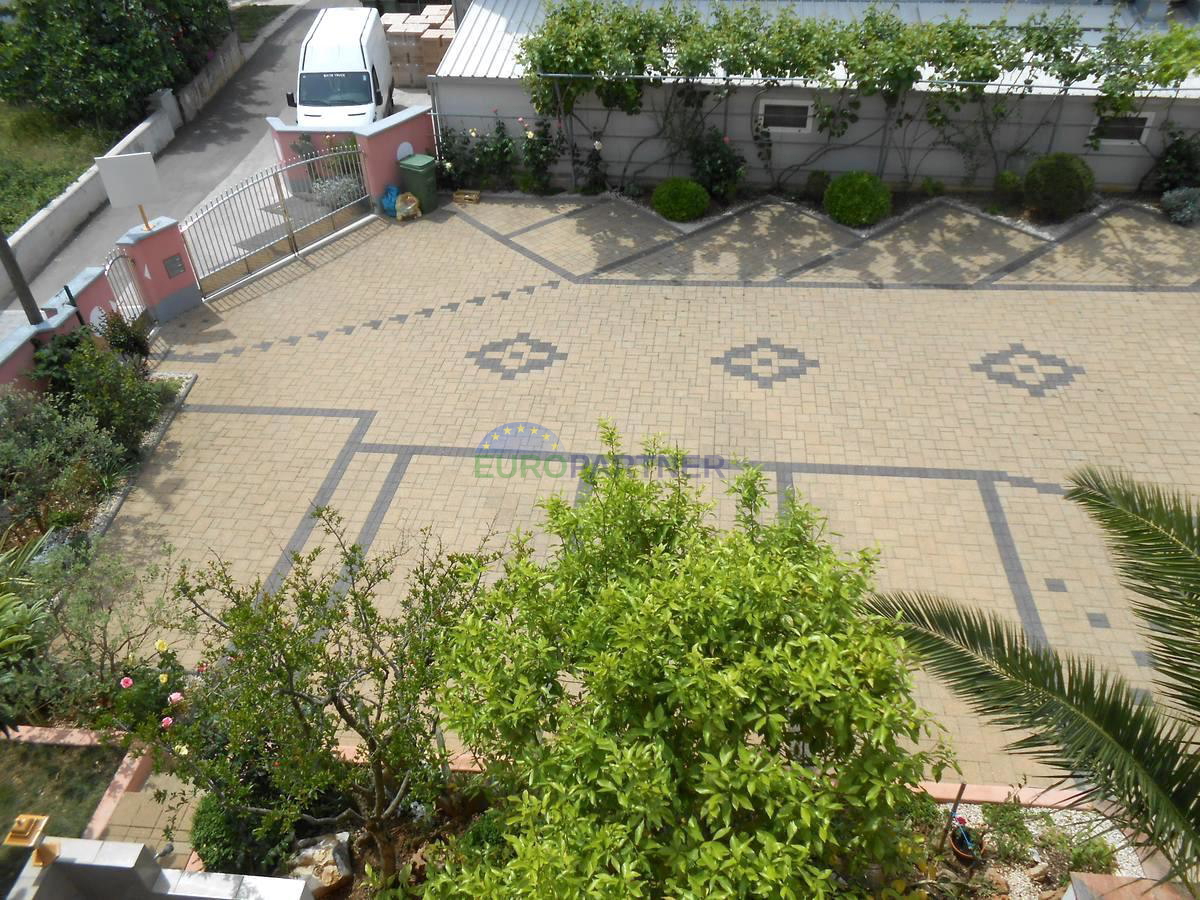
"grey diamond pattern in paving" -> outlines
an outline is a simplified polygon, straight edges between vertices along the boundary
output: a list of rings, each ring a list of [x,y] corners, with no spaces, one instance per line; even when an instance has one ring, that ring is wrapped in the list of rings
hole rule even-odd
[[[757,383],[759,387],[770,389],[777,383],[805,375],[808,370],[819,367],[819,360],[807,358],[799,349],[776,344],[767,338],[760,337],[757,342],[731,348],[725,354],[712,358],[712,363],[723,367],[728,374]]]
[[[1007,350],[985,354],[979,362],[971,365],[970,370],[985,373],[990,380],[1028,391],[1031,396],[1044,397],[1047,390],[1054,390],[1073,382],[1076,375],[1086,374],[1083,367],[1071,365],[1062,357],[1027,349],[1020,343],[1012,343]]]
[[[533,339],[528,332],[521,332],[513,338],[494,341],[485,344],[477,350],[466,353],[467,358],[474,359],[477,367],[498,373],[502,379],[511,380],[520,375],[547,368],[556,361],[567,359],[567,354],[561,351],[552,343]]]

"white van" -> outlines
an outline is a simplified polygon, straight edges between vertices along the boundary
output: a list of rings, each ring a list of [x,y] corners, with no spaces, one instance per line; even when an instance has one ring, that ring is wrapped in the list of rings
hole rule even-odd
[[[297,108],[297,124],[317,128],[365,124],[391,114],[393,81],[388,44],[380,15],[374,8],[327,8],[321,10],[303,41],[300,52],[296,92],[287,94],[287,105]]]

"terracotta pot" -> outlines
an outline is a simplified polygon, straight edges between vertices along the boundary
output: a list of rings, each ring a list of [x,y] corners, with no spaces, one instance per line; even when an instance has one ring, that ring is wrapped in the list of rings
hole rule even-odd
[[[983,854],[983,837],[979,830],[968,826],[954,825],[951,830],[949,843],[953,853],[963,863],[969,864],[979,861]],[[972,846],[969,849],[963,839],[963,831],[968,835]]]

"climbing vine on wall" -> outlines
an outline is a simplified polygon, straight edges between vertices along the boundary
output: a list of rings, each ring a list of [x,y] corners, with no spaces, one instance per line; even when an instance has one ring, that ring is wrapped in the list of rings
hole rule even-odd
[[[895,151],[905,172],[915,169],[913,130],[932,134],[938,144],[959,150],[970,172],[988,164],[999,172],[1039,131],[1056,126],[1055,104],[1019,131],[1022,137],[1001,147],[996,138],[1001,126],[1017,119],[1021,101],[1039,91],[1059,100],[1084,80],[1099,85],[1094,101],[1097,115],[1127,115],[1138,108],[1148,90],[1173,88],[1200,68],[1200,33],[1177,25],[1164,32],[1131,31],[1111,22],[1096,46],[1086,46],[1080,24],[1072,14],[1040,15],[1014,25],[1001,20],[978,26],[961,17],[934,23],[907,23],[890,10],[872,7],[856,21],[799,18],[788,8],[773,17],[752,4],[718,5],[707,20],[691,7],[642,8],[614,0],[563,0],[550,8],[542,25],[523,41],[520,56],[533,106],[542,114],[570,118],[581,98],[594,94],[608,112],[643,113],[647,88],[717,80],[729,94],[749,78],[761,88],[796,80],[821,93],[814,112],[817,129],[831,141],[842,136],[857,119],[862,98],[877,97],[886,111],[877,129],[881,173]],[[759,140],[758,155],[770,167],[769,144]]]

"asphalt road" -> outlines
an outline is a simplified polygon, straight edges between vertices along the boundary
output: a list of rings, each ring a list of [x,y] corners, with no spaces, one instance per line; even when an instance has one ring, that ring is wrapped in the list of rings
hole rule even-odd
[[[354,0],[312,0],[268,39],[195,120],[184,125],[156,161],[166,197],[146,210],[148,215],[182,219],[230,175],[267,134],[265,117],[290,115],[294,112],[286,107],[285,94],[294,83],[300,43],[318,9],[330,6],[358,6]],[[113,209],[106,204],[61,248],[45,269],[31,280],[32,293],[39,300],[48,299],[83,268],[101,263],[119,237],[140,221],[136,209]],[[11,295],[0,302],[0,310],[16,302]]]

